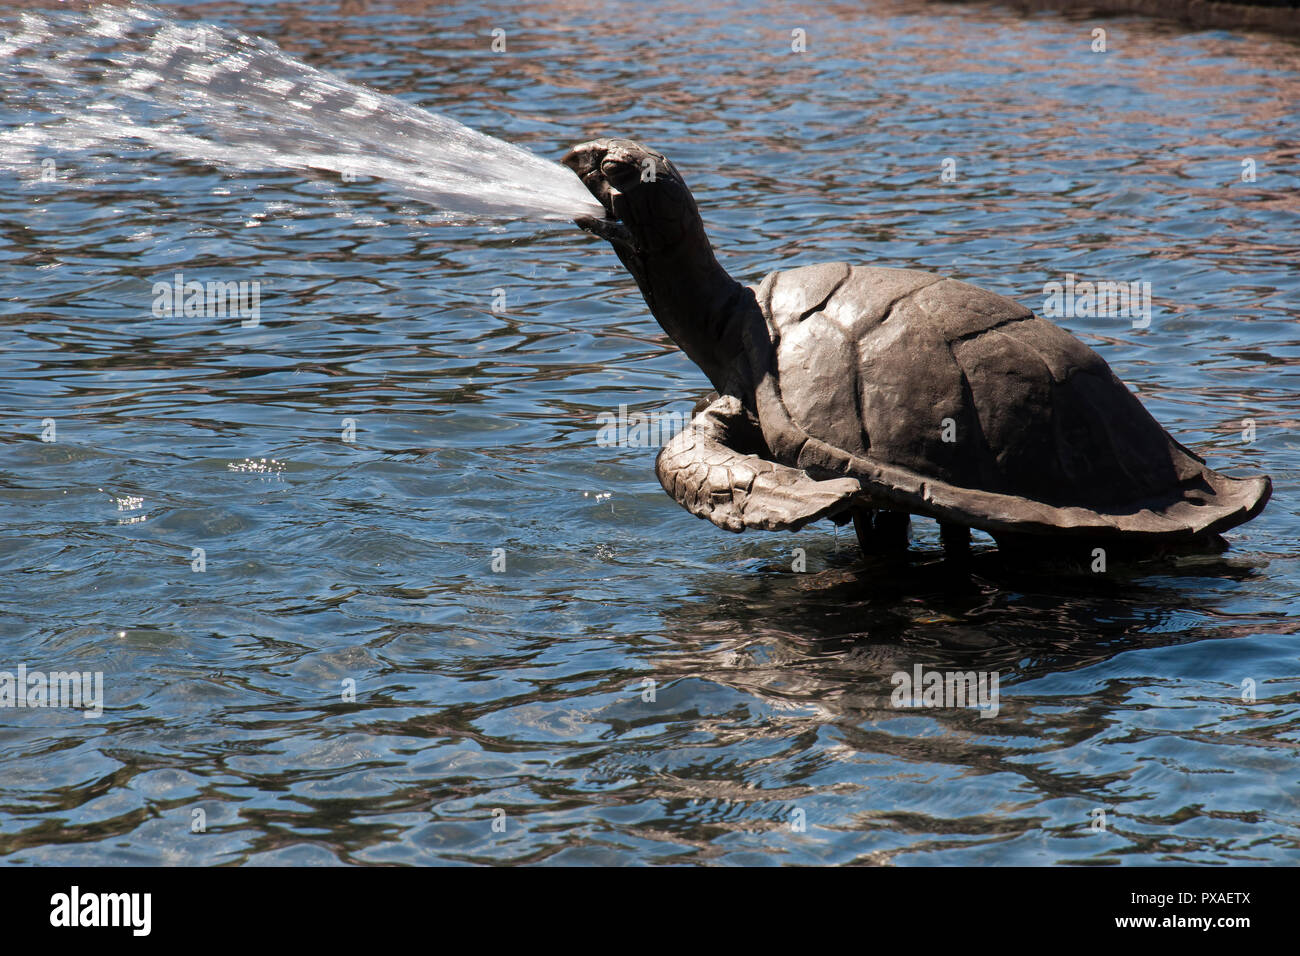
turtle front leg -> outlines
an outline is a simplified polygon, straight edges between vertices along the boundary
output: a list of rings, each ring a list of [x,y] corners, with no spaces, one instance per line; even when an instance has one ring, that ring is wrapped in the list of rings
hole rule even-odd
[[[849,508],[861,491],[861,484],[854,478],[819,480],[798,469],[747,452],[748,436],[758,428],[738,399],[729,395],[716,398],[693,419],[687,428],[665,445],[656,461],[656,473],[665,491],[693,514],[734,533],[748,529],[795,530],[812,521],[832,516]]]
[[[910,516],[907,512],[858,508],[853,511],[854,526],[862,551],[866,554],[882,554],[904,552],[909,548],[909,530]]]
[[[962,525],[940,521],[940,538],[946,560],[960,562],[970,558],[971,546],[970,528]]]

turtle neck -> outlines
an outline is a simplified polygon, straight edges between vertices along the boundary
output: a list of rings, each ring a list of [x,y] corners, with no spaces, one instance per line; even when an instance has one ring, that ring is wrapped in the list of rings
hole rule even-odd
[[[745,319],[751,310],[760,316],[752,291],[730,276],[716,259],[701,222],[677,241],[655,249],[645,249],[635,252],[615,244],[616,252],[637,283],[650,310],[663,329],[702,371],[721,395],[750,389],[744,334]]]

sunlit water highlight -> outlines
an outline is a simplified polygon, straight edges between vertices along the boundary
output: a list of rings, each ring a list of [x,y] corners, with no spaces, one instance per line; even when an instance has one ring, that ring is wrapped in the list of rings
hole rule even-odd
[[[567,220],[604,213],[570,169],[391,96],[380,94],[304,64],[265,40],[205,23],[181,25],[144,6],[101,6],[85,12],[23,13],[18,28],[0,43],[0,77],[8,109],[27,112],[23,125],[0,132],[0,168],[31,170],[38,149],[66,154],[107,149],[115,159],[135,144],[165,150],[190,160],[243,169],[285,168],[334,172],[346,182],[367,176],[384,180],[404,196],[433,206],[450,216],[527,217]]]

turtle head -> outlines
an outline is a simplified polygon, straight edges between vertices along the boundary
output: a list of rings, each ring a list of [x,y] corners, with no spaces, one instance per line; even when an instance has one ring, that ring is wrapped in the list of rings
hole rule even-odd
[[[621,257],[650,255],[703,235],[703,227],[694,199],[681,176],[671,162],[662,154],[630,140],[603,138],[575,146],[563,158],[563,163],[573,169],[587,188],[606,210],[607,219],[584,218],[575,221],[583,229],[611,242]]]
[[[621,261],[636,281],[655,319],[722,392],[736,378],[733,369],[744,350],[736,320],[743,287],[728,275],[715,258],[693,196],[673,164],[661,154],[630,140],[605,138],[575,146],[562,158],[605,209],[606,219],[584,218],[575,221],[585,230],[609,241]]]

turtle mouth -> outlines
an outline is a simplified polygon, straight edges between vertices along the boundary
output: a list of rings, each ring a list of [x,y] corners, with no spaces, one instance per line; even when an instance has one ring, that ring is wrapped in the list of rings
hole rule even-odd
[[[621,220],[614,208],[615,199],[621,199],[623,194],[612,186],[603,177],[596,182],[584,182],[588,189],[604,208],[605,212],[605,218],[610,221],[620,222]]]
[[[633,236],[626,226],[616,218],[598,219],[594,217],[582,217],[575,220],[576,224],[586,232],[608,241],[618,250],[622,250],[631,254],[638,252]]]
[[[608,181],[600,166],[608,150],[588,145],[572,148],[560,161],[573,170],[583,184],[605,210],[605,218],[585,217],[574,220],[582,229],[629,251],[634,251],[635,245],[632,235],[615,210],[615,203],[623,198],[623,194]]]

